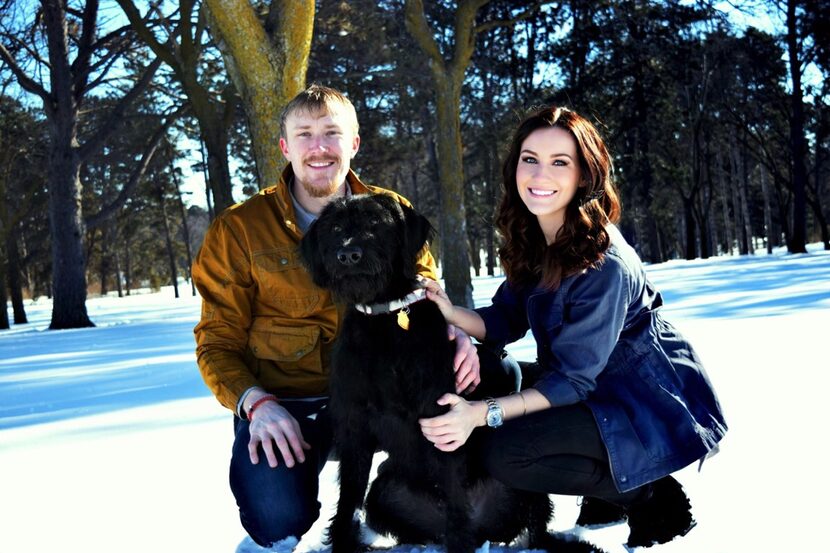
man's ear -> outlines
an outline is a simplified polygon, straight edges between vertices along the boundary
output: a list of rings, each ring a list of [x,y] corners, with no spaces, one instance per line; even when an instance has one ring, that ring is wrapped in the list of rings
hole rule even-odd
[[[300,243],[299,250],[302,262],[308,270],[314,283],[321,288],[327,288],[330,279],[325,267],[319,246],[319,226],[318,221],[314,221],[307,230]]]
[[[352,145],[351,156],[349,157],[353,158],[355,157],[359,150],[361,140],[359,135],[355,134],[352,140]]]

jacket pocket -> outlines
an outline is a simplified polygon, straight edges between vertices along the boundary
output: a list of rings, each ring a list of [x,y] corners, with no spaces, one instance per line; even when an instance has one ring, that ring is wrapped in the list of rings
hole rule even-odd
[[[256,358],[273,361],[286,368],[293,366],[300,369],[321,371],[318,342],[320,337],[320,330],[318,326],[296,327],[280,327],[271,325],[269,320],[255,320],[249,332],[249,347]],[[315,351],[319,355],[312,355]]]
[[[260,251],[253,253],[253,264],[260,293],[264,302],[272,306],[285,316],[291,318],[300,318],[309,316],[317,309],[321,302],[322,291],[313,283],[307,271],[300,261],[299,255],[295,246],[284,246]]]

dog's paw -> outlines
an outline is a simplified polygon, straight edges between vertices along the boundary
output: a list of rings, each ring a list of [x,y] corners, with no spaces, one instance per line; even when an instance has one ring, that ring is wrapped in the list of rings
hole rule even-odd
[[[329,529],[328,536],[328,541],[331,545],[332,553],[358,553],[366,550],[366,548],[360,541],[360,528],[357,520],[351,520],[343,521],[335,520]]]

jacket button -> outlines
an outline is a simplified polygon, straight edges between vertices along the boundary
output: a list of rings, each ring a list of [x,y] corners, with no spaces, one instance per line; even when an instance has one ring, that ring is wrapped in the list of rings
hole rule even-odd
[[[620,479],[621,482],[625,482],[627,481],[627,477],[625,476],[621,476]]]
[[[287,265],[288,263],[288,259],[286,258],[282,258],[281,257],[280,262],[283,265]]]

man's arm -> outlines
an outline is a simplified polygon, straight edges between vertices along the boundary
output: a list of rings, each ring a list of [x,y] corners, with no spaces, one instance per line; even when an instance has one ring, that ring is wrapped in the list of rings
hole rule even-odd
[[[251,325],[251,305],[253,301],[255,287],[249,268],[248,256],[233,230],[220,216],[210,226],[192,268],[192,276],[202,299],[201,318],[194,330],[197,346],[197,361],[204,380],[221,404],[232,411],[237,412],[239,398],[247,390],[259,384],[244,361],[244,354],[248,339],[248,329]]]

